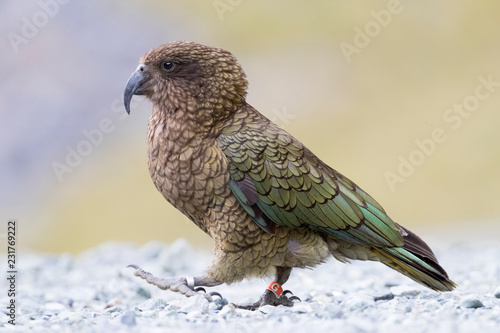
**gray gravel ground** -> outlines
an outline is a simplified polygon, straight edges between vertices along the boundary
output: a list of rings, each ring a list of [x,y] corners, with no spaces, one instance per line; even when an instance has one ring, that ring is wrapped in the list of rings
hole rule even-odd
[[[12,326],[2,319],[0,331],[17,332],[33,331],[40,332],[292,332],[310,329],[319,332],[500,332],[500,242],[495,241],[441,245],[439,241],[429,242],[451,277],[460,287],[452,293],[437,293],[423,287],[378,263],[360,262],[343,264],[333,260],[313,270],[294,270],[289,282],[284,286],[302,299],[291,308],[266,306],[256,311],[238,310],[230,303],[245,304],[256,301],[270,280],[254,280],[209,289],[219,291],[229,303],[218,301],[210,303],[202,296],[187,298],[169,291],[163,291],[134,276],[127,265],[133,263],[161,276],[173,276],[200,275],[211,260],[211,253],[194,250],[186,241],[179,240],[170,245],[152,242],[140,247],[122,243],[107,243],[76,256],[33,253],[20,253],[19,264],[16,326]],[[9,299],[3,291],[0,296],[3,312]]]

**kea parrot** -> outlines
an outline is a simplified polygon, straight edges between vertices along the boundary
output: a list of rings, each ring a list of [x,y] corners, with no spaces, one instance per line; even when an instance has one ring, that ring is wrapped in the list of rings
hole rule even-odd
[[[133,95],[145,95],[153,105],[148,127],[148,168],[155,186],[165,199],[185,215],[214,240],[214,259],[203,275],[198,277],[158,278],[133,264],[134,274],[161,288],[192,296],[223,283],[230,284],[247,278],[273,276],[273,280],[256,303],[242,307],[254,309],[264,305],[279,305],[292,306],[297,297],[282,289],[293,268],[312,268],[324,262],[331,256],[342,262],[353,260],[378,261],[435,291],[450,291],[455,287],[429,247],[420,237],[391,219],[380,204],[353,182],[325,163],[293,136],[261,114],[246,101],[248,83],[244,72],[234,56],[226,50],[186,41],[174,41],[153,48],[142,57],[139,65],[127,82],[124,94],[125,109],[130,115],[130,103]],[[204,293],[209,301],[219,293]]]

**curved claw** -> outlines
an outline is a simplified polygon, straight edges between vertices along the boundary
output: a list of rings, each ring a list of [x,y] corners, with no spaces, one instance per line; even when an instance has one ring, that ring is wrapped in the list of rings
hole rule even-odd
[[[301,299],[299,297],[295,296],[292,296],[288,298],[290,301],[297,300],[300,302],[301,302]]]
[[[205,288],[201,287],[196,287],[194,290],[194,291],[199,292],[201,291],[207,294],[208,295],[213,296],[217,296],[221,299],[223,299],[222,295],[218,292],[214,291],[212,291],[208,293],[206,292]]]
[[[222,295],[218,292],[214,291],[212,291],[208,293],[210,294],[208,295],[213,296],[217,296],[221,298],[222,299],[223,299]]]
[[[140,267],[134,264],[131,264],[127,266],[127,268],[130,267],[135,269],[138,270],[140,269]]]
[[[294,293],[289,290],[284,290],[286,291],[282,291],[284,292],[281,294],[286,296],[288,294],[294,295],[292,294]]]

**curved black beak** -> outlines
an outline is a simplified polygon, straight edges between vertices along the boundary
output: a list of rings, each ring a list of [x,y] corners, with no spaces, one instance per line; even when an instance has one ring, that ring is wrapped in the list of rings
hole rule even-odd
[[[130,114],[130,102],[134,94],[135,95],[141,95],[145,93],[140,90],[141,85],[149,78],[149,73],[148,73],[146,65],[140,64],[136,70],[130,77],[127,83],[124,94],[124,102],[125,108],[128,114]]]

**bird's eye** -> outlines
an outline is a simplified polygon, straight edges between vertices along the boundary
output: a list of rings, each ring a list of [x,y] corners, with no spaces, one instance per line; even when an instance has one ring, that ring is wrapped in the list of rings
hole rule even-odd
[[[174,70],[175,66],[174,62],[170,61],[166,61],[162,63],[162,69],[167,72],[170,72]]]

